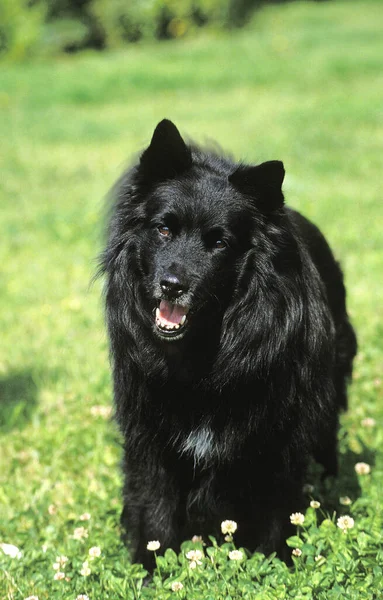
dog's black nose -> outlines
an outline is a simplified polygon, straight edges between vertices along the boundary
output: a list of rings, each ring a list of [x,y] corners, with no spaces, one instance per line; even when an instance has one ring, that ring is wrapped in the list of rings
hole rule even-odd
[[[164,294],[170,298],[177,298],[183,294],[187,290],[187,286],[180,281],[177,276],[167,274],[160,280],[160,286]]]

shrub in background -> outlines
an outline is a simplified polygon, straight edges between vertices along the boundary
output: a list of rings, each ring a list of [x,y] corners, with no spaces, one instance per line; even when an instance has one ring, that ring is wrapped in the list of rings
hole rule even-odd
[[[123,45],[145,39],[163,39],[178,38],[191,33],[200,27],[207,25],[218,28],[243,26],[254,10],[265,4],[267,0],[0,0],[0,53],[16,60],[39,54],[55,54],[60,51],[76,51],[86,48],[104,49]],[[275,2],[285,2],[289,0],[271,0]]]
[[[5,53],[13,60],[21,60],[38,52],[43,32],[46,15],[46,4],[31,5],[27,0],[0,0],[0,55]]]

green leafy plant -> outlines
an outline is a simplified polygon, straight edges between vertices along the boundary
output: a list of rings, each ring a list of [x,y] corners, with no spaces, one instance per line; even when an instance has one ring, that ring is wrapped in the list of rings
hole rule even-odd
[[[46,7],[42,4],[32,5],[26,0],[1,0],[0,5],[0,56],[6,54],[10,60],[22,60],[37,53],[40,48],[40,44],[43,32],[46,11]]]

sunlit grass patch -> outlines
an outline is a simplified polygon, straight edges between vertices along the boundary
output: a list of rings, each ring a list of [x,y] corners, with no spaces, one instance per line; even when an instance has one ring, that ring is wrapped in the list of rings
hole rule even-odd
[[[1,434],[0,543],[16,548],[14,556],[0,549],[0,589],[5,598],[15,600],[31,597],[72,599],[167,598],[273,600],[277,598],[353,600],[378,598],[383,585],[382,568],[383,326],[381,160],[383,143],[381,58],[383,45],[377,14],[380,3],[338,1],[273,6],[257,14],[250,27],[231,36],[203,36],[195,40],[130,48],[123,52],[66,57],[54,62],[2,66],[0,87],[1,166],[0,191],[2,239],[0,246],[1,275],[0,416]],[[308,509],[290,544],[293,569],[273,557],[247,556],[244,549],[235,547],[235,530],[228,525],[225,544],[220,547],[211,540],[186,541],[179,556],[170,550],[158,558],[159,569],[147,588],[141,586],[146,574],[140,565],[132,565],[120,537],[119,517],[121,510],[120,441],[112,419],[109,364],[101,298],[101,281],[91,284],[102,242],[103,196],[133,155],[148,142],[155,123],[167,116],[198,141],[214,139],[239,159],[254,161],[283,158],[286,168],[286,200],[323,228],[345,270],[351,316],[358,333],[359,345],[348,413],[342,419],[340,435],[340,478],[320,485],[318,472],[314,467],[306,491]],[[204,558],[188,559],[186,553],[198,551]]]

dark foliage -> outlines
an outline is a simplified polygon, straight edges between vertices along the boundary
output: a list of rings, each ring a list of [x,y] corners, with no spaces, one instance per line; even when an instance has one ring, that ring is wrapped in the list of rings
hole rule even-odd
[[[100,50],[146,39],[156,39],[165,40],[191,34],[198,28],[206,26],[217,28],[241,27],[248,22],[255,10],[267,4],[286,2],[290,0],[184,0],[177,2],[163,2],[156,0],[128,0],[0,0],[0,53],[15,53],[19,56],[28,56],[39,52],[55,54],[59,51],[76,52],[86,48],[92,48]],[[20,22],[28,35],[20,33]]]
[[[320,231],[301,215],[285,206],[281,187],[285,170],[279,160],[256,166],[237,165],[227,158],[185,144],[174,124],[164,119],[157,127],[150,145],[142,155],[139,163],[118,181],[107,247],[102,258],[102,269],[106,274],[106,309],[113,367],[116,416],[124,438],[124,509],[122,517],[132,548],[134,560],[153,566],[146,545],[149,540],[160,540],[162,548],[177,548],[182,540],[195,534],[219,534],[220,521],[231,518],[238,522],[237,544],[286,556],[285,538],[290,534],[289,515],[302,507],[302,486],[310,455],[323,465],[325,474],[336,475],[338,412],[347,405],[346,386],[356,349],[356,338],[347,316],[342,273]]]

